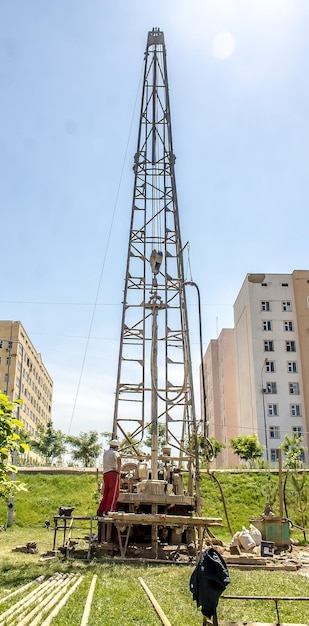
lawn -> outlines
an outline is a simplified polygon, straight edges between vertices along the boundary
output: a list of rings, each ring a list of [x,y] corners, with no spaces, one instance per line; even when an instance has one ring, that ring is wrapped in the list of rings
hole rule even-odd
[[[39,555],[51,548],[53,533],[45,529],[32,527],[24,528],[14,527],[0,533],[0,600],[9,593],[42,575],[49,577],[56,572],[68,572],[81,574],[84,578],[78,589],[70,598],[53,624],[60,626],[78,625],[81,621],[88,592],[94,574],[98,575],[88,626],[102,625],[107,626],[128,626],[132,624],[140,626],[155,626],[161,623],[137,578],[143,578],[173,626],[194,626],[202,623],[202,617],[193,600],[189,588],[189,581],[193,569],[192,565],[165,565],[117,563],[112,560],[99,561],[93,560],[89,563],[75,559],[64,560],[58,559],[48,562],[40,562]],[[231,582],[226,591],[227,595],[273,595],[294,597],[308,596],[308,580],[295,572],[240,571],[236,569],[229,568]],[[220,599],[218,614],[219,619],[233,621],[245,621],[276,622],[275,602],[247,601],[235,601]],[[308,602],[283,602],[279,605],[281,620],[286,623],[308,623]],[[28,554],[12,552],[12,548],[27,541],[36,541],[40,554]],[[15,598],[1,605],[2,612],[16,602]]]
[[[15,524],[19,526],[34,526],[43,527],[46,519],[53,520],[53,516],[58,513],[59,506],[75,506],[74,515],[95,515],[99,501],[96,474],[65,475],[61,474],[27,474],[20,473],[17,478],[26,484],[28,491],[18,493],[15,499]],[[261,473],[233,474],[226,472],[217,475],[221,485],[224,499],[223,503],[220,490],[210,475],[203,475],[201,482],[201,493],[204,500],[203,515],[209,517],[222,517],[223,523],[223,528],[216,531],[217,536],[226,541],[231,540],[230,525],[233,534],[244,526],[248,527],[251,518],[258,517],[263,511],[270,492],[276,489],[278,482],[277,474]],[[295,496],[288,482],[287,499],[289,506],[289,517],[293,522],[298,523],[298,511],[295,505]],[[7,516],[7,508],[5,502],[0,500],[0,526],[6,524]],[[293,530],[293,538],[303,541],[302,533]],[[278,496],[273,511],[278,515]],[[229,525],[226,518],[225,508],[228,516]]]
[[[47,578],[58,572],[82,574],[83,579],[77,591],[72,594],[58,616],[52,621],[55,626],[80,625],[91,581],[96,573],[97,579],[88,626],[131,626],[159,626],[161,622],[139,582],[139,576],[145,581],[173,626],[194,626],[202,623],[202,616],[192,599],[188,584],[194,565],[164,565],[119,563],[112,559],[88,562],[75,559],[64,560],[40,561],[39,555],[52,548],[53,532],[45,529],[45,520],[50,519],[53,528],[53,515],[57,513],[59,506],[75,506],[75,515],[93,515],[97,507],[97,487],[95,475],[66,476],[62,475],[19,475],[28,487],[28,492],[18,494],[15,501],[15,523],[12,527],[0,533],[0,601],[10,592],[43,575]],[[269,487],[268,478],[263,474],[235,476],[224,474],[220,479],[233,532],[248,524],[250,519],[260,514],[266,501]],[[295,572],[242,571],[229,567],[231,582],[225,593],[229,595],[255,595],[301,597],[308,596],[308,580]],[[219,602],[218,616],[220,620],[245,621],[276,622],[275,602],[223,600]],[[225,526],[216,534],[228,542],[230,537],[219,490],[211,477],[207,476],[202,479],[202,490],[205,501],[203,514],[209,516],[222,516]],[[287,623],[308,623],[308,602],[283,602],[279,604],[281,621]],[[24,554],[12,551],[14,547],[28,541],[36,541],[40,554]],[[0,524],[5,524],[7,511],[3,501],[0,505]],[[1,604],[1,613],[17,601],[16,597]],[[272,475],[271,480],[275,483],[277,478]]]

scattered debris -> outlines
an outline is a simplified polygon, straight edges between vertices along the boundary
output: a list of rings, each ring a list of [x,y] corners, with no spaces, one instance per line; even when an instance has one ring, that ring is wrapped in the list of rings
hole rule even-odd
[[[262,535],[260,531],[254,526],[250,523],[250,531],[243,526],[242,531],[235,533],[230,543],[230,548],[231,554],[237,554],[238,552],[233,549],[238,548],[240,553],[241,551],[250,552],[256,547],[261,545],[262,539]]]
[[[57,550],[48,550],[40,555],[40,557],[39,561],[41,562],[45,562],[55,560],[62,556]]]
[[[17,552],[27,553],[32,554],[36,554],[38,551],[37,547],[37,543],[34,541],[30,541],[23,545],[16,546],[15,548],[12,548],[12,551]]]
[[[251,552],[247,553],[240,548],[238,553],[227,544],[222,550],[222,555],[229,566],[237,567],[240,569],[258,569],[279,570],[296,572],[309,577],[309,546],[300,547],[295,545],[284,549],[270,557],[266,556],[261,556],[260,551],[260,547],[255,547]]]

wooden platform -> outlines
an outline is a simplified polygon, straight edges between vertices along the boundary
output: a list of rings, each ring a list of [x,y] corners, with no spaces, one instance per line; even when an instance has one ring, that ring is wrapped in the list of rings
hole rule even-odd
[[[112,526],[116,527],[118,539],[118,546],[121,557],[125,559],[131,531],[133,526],[151,526],[155,533],[159,527],[179,529],[183,532],[188,528],[206,530],[210,527],[222,527],[222,518],[213,518],[158,514],[148,514],[144,513],[140,514],[116,512],[100,517],[54,515],[54,531],[53,550],[55,550],[58,534],[62,532],[62,551],[69,550],[73,532],[77,530],[85,530],[85,525],[81,526],[81,522],[86,522],[89,529],[88,560],[91,558],[93,529],[96,522],[102,525],[106,543],[110,540]]]
[[[113,521],[116,525],[116,523],[140,525],[150,525],[174,527],[214,527],[223,527],[222,518],[211,518],[161,514],[148,514],[144,513],[140,514],[116,512],[111,512],[103,518],[99,518],[100,521]]]

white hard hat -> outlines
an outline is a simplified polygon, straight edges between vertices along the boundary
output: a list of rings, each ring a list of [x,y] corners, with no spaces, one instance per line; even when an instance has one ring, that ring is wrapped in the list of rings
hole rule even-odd
[[[119,447],[119,443],[117,439],[113,439],[112,441],[111,439],[110,446],[111,447]]]

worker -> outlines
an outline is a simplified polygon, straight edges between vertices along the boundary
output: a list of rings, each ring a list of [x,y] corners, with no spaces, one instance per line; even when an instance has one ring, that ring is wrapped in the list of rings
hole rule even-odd
[[[97,511],[97,516],[102,516],[111,511],[111,512],[116,510],[116,505],[119,497],[120,487],[121,457],[119,451],[119,440],[113,439],[110,443],[109,449],[104,451],[103,458],[103,479],[104,483],[103,488],[103,496]]]

